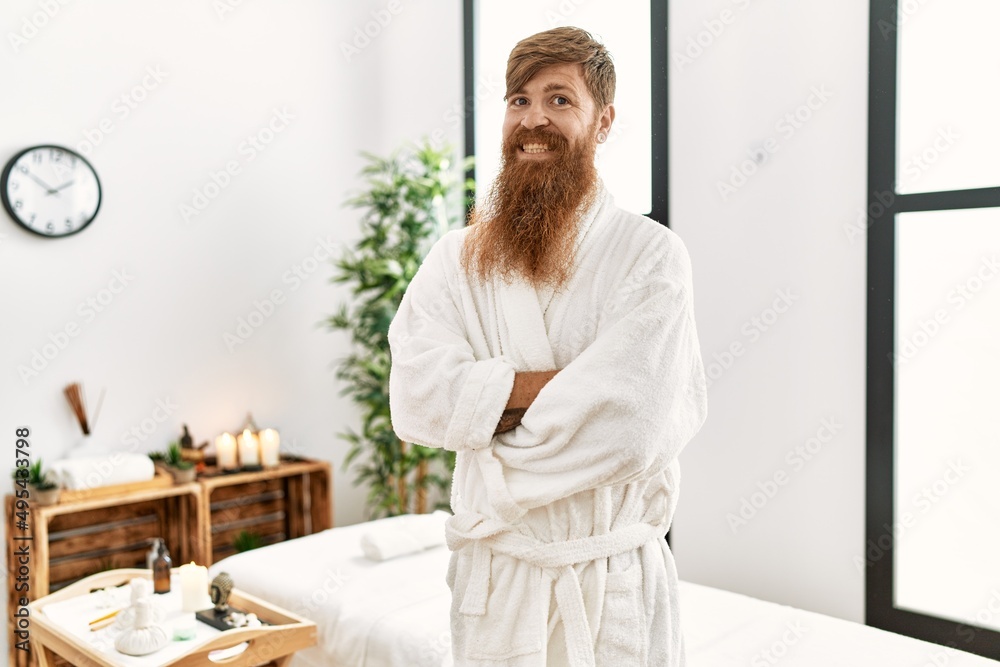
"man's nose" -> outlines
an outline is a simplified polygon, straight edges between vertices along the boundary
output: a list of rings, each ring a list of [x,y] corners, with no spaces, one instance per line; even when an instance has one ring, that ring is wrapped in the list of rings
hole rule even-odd
[[[539,127],[547,126],[549,124],[549,120],[543,109],[537,106],[534,106],[525,112],[525,114],[522,120],[522,125],[527,129],[533,129]]]

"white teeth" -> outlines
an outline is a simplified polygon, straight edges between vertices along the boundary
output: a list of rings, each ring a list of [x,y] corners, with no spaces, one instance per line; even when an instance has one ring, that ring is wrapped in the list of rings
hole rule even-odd
[[[548,144],[531,143],[533,144],[526,144],[522,146],[522,150],[526,153],[539,153],[548,151]]]

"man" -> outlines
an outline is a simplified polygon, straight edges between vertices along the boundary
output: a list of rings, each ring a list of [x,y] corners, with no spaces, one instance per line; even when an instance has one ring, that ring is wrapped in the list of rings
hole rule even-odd
[[[452,642],[455,664],[481,667],[682,665],[684,660],[677,605],[677,574],[665,538],[676,505],[679,477],[677,454],[698,430],[706,417],[706,386],[693,314],[691,275],[687,251],[674,232],[649,219],[616,208],[593,166],[596,145],[606,140],[614,119],[615,72],[608,51],[587,33],[575,28],[556,28],[519,41],[508,60],[502,167],[485,205],[475,211],[468,227],[447,233],[433,246],[410,286],[388,332],[391,349],[390,402],[394,431],[405,441],[458,451],[446,534],[452,554],[447,580],[452,592]]]

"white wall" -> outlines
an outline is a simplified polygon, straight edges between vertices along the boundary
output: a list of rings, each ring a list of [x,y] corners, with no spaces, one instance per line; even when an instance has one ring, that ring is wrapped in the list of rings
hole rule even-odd
[[[692,61],[676,60],[670,65],[672,225],[691,250],[695,279],[697,320],[706,363],[711,377],[709,419],[701,432],[682,455],[683,483],[672,539],[681,578],[862,622],[864,579],[853,558],[864,555],[865,279],[864,230],[851,229],[866,201],[867,3],[860,0],[832,3],[716,0],[671,2],[670,55],[690,51]],[[762,149],[769,156],[761,165],[741,165],[750,174],[723,198],[717,183],[730,181],[733,169]],[[813,95],[813,109],[805,107],[816,89],[830,93],[826,102]],[[739,517],[744,498],[746,523],[730,523],[727,514]],[[798,110],[803,120],[797,126],[783,119]],[[812,447],[809,461],[794,452],[796,447]]]
[[[384,154],[404,141],[434,132],[458,146],[462,127],[444,115],[461,101],[461,4],[414,0],[387,1],[335,2],[320,0],[234,2],[233,12],[217,13],[222,2],[180,0],[155,7],[125,0],[59,5],[52,18],[45,17],[37,0],[15,0],[0,7],[0,67],[5,90],[0,112],[0,160],[32,144],[52,143],[76,147],[107,118],[113,130],[86,154],[102,179],[104,201],[96,221],[81,234],[57,241],[22,233],[4,214],[0,227],[0,332],[2,339],[0,432],[12,468],[15,426],[30,426],[33,454],[52,461],[82,439],[61,391],[66,382],[82,381],[93,406],[101,386],[108,390],[92,440],[122,448],[128,429],[152,422],[158,400],[177,405],[135,450],[163,449],[186,422],[199,442],[239,426],[250,409],[259,425],[276,427],[291,450],[333,462],[336,524],[362,521],[364,494],[340,468],[348,447],[335,434],[360,422],[349,398],[339,396],[333,364],[347,352],[345,336],[320,325],[348,292],[328,282],[333,266],[309,259],[326,244],[338,250],[357,237],[359,213],[342,204],[360,186],[361,149]],[[245,343],[229,347],[222,337],[274,290],[281,290],[284,300]],[[203,211],[186,223],[178,210],[231,160],[241,169]],[[37,375],[23,381],[17,370],[71,322],[80,329]],[[294,116],[252,160],[241,143],[270,124],[276,108]],[[132,278],[97,316],[84,315],[77,304],[101,295],[117,269]],[[161,78],[124,117],[120,97],[142,84],[147,68],[159,68]],[[357,53],[342,51],[374,17],[386,23]],[[20,35],[37,13],[43,26],[15,50],[9,34]],[[289,272],[297,265],[310,272],[297,282]]]

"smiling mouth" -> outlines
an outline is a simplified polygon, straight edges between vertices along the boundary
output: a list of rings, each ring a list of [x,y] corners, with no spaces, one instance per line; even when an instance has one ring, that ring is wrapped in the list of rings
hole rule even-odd
[[[547,144],[535,143],[529,143],[521,146],[522,151],[528,154],[537,154],[544,153],[549,151],[549,147]]]

